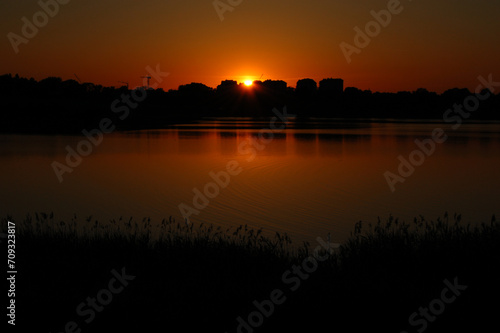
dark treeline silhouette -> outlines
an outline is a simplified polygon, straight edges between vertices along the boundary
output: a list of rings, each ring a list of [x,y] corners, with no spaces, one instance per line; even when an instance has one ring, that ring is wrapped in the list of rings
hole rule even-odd
[[[439,95],[422,88],[412,92],[383,93],[344,86],[343,79],[324,79],[318,83],[308,78],[299,80],[294,88],[287,86],[286,82],[278,80],[254,81],[252,86],[248,87],[231,80],[222,81],[215,89],[200,83],[192,83],[179,86],[178,90],[149,89],[141,91],[130,90],[126,87],[115,88],[52,77],[37,81],[7,74],[0,76],[0,132],[13,132],[74,133],[86,128],[95,128],[101,119],[110,117],[117,129],[161,128],[175,123],[192,121],[207,117],[268,117],[274,115],[272,109],[287,107],[289,113],[297,115],[298,121],[307,121],[309,117],[360,119],[442,119],[447,110],[457,105],[463,105],[466,98],[475,94],[467,89],[452,88]],[[491,96],[478,104],[479,108],[467,117],[468,111],[448,113],[449,118],[456,116],[471,120],[500,120],[500,95],[483,89],[482,94]]]

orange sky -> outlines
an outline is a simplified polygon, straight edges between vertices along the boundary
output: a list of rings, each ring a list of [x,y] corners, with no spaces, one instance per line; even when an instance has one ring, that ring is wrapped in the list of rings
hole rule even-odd
[[[0,74],[11,73],[38,79],[50,76],[72,79],[75,72],[82,81],[119,86],[119,81],[129,81],[131,88],[143,84],[140,76],[147,75],[145,67],[160,65],[161,70],[171,74],[158,86],[166,90],[175,89],[181,84],[200,82],[215,88],[223,79],[257,79],[264,73],[263,79],[283,79],[292,87],[301,78],[312,78],[318,81],[328,77],[342,77],[346,85],[376,91],[414,90],[421,87],[440,92],[453,87],[476,88],[478,76],[491,74],[500,81],[500,34],[500,1],[484,0],[401,0],[398,14],[392,14],[391,22],[372,38],[370,44],[351,56],[352,61],[348,63],[339,45],[343,42],[354,45],[355,27],[364,30],[367,23],[374,20],[370,12],[387,9],[388,1],[346,0],[231,0],[236,6],[224,13],[222,22],[211,0],[65,0],[53,17],[47,16],[47,24],[41,26],[35,36],[18,45],[16,54],[8,33],[22,36],[23,16],[33,23],[33,15],[42,10],[37,0],[2,0],[0,6],[2,41],[0,45]],[[50,3],[57,0],[41,0]],[[227,4],[230,0],[219,0]]]

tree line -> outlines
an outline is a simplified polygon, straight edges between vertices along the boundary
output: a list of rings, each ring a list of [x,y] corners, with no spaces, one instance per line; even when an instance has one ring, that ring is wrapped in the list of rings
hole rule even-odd
[[[57,77],[49,77],[39,81],[8,74],[0,76],[0,132],[75,133],[92,126],[101,119],[115,117],[118,129],[162,128],[175,123],[194,121],[206,117],[247,117],[260,118],[273,116],[272,109],[286,106],[290,113],[297,115],[297,121],[307,121],[311,118],[370,119],[442,119],[446,111],[475,93],[465,88],[451,88],[440,94],[421,88],[414,91],[402,91],[395,93],[374,92],[353,87],[344,88],[342,79],[325,79],[319,82],[306,78],[298,81],[295,88],[287,86],[286,82],[279,80],[254,81],[250,87],[231,80],[225,80],[215,89],[200,83],[192,83],[179,86],[177,90],[149,89],[131,90],[126,87],[107,87],[90,83],[80,83],[74,80],[63,80]],[[500,120],[500,95],[485,89],[481,93],[490,97],[480,102],[479,109],[470,115],[470,120]],[[130,115],[122,122],[112,110],[117,101],[133,105]],[[142,98],[133,99],[136,94]]]

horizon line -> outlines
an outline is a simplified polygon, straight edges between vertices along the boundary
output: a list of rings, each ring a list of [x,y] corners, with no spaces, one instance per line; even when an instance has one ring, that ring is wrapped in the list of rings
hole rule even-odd
[[[28,77],[19,76],[19,74],[6,73],[4,74],[0,74],[0,77],[5,76],[9,76],[12,78],[24,79],[29,81],[33,80],[38,83],[44,80],[52,78],[60,79],[62,82],[69,81],[73,81],[81,85],[87,84],[91,84],[95,86],[101,86],[104,88],[110,88],[119,89],[126,86],[124,85],[105,85],[92,82],[84,82],[78,81],[72,78],[64,79],[59,76],[48,76],[42,79],[38,80],[32,77],[28,78]],[[424,87],[420,87],[414,90],[399,90],[395,92],[381,91],[373,91],[370,89],[363,89],[353,86],[344,86],[343,92],[349,88],[354,88],[363,92],[379,93],[396,94],[402,92],[407,92],[414,93],[421,89],[425,90],[429,93],[434,93],[440,95],[447,91],[456,89],[461,90],[465,90],[472,92],[469,88],[463,87],[453,87],[445,89],[441,94],[435,91],[431,91]],[[160,89],[167,93],[169,90],[178,91],[180,87],[195,84],[201,84],[208,88],[215,90],[224,82],[231,81],[236,81],[238,86],[244,86],[246,80],[239,81],[234,79],[225,79],[216,87],[209,86],[204,83],[193,81],[189,83],[181,84],[175,89],[164,90],[163,88],[157,88],[152,90]],[[298,85],[291,86],[283,79],[269,79],[263,80],[257,79],[252,81],[252,83],[259,82],[263,83],[267,81],[276,82],[285,82],[287,90],[289,88],[296,89]],[[345,81],[341,78],[331,78],[333,77],[324,78],[318,82],[310,77],[305,77],[297,80],[297,83],[302,80],[313,80],[316,84],[316,89],[319,90],[319,83],[324,80],[342,80],[343,84]],[[142,88],[148,88],[145,86],[139,86],[139,85],[134,88],[128,88],[128,90],[132,90]],[[117,82],[126,83],[126,82],[117,80]],[[238,77],[244,77],[243,75]],[[500,93],[497,93],[498,96]],[[491,93],[495,93],[490,91]],[[252,87],[245,87],[248,88]]]

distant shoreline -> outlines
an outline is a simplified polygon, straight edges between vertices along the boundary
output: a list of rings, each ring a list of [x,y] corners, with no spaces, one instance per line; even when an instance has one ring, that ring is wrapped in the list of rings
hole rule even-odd
[[[180,86],[178,90],[147,89],[143,88],[135,89],[107,87],[52,77],[37,81],[7,74],[0,76],[0,133],[75,134],[98,127],[101,121],[106,120],[114,131],[167,128],[184,123],[193,123],[210,119],[268,119],[274,115],[274,110],[296,116],[294,123],[303,126],[315,122],[388,123],[425,122],[466,123],[500,121],[500,95],[494,90],[483,89],[480,93],[458,88],[448,89],[440,95],[422,88],[411,92],[383,93],[349,87],[344,88],[342,79],[324,79],[318,86],[314,80],[308,79],[299,80],[296,88],[288,87],[284,81],[255,81],[250,88],[230,80],[222,81],[216,90],[197,82]]]

